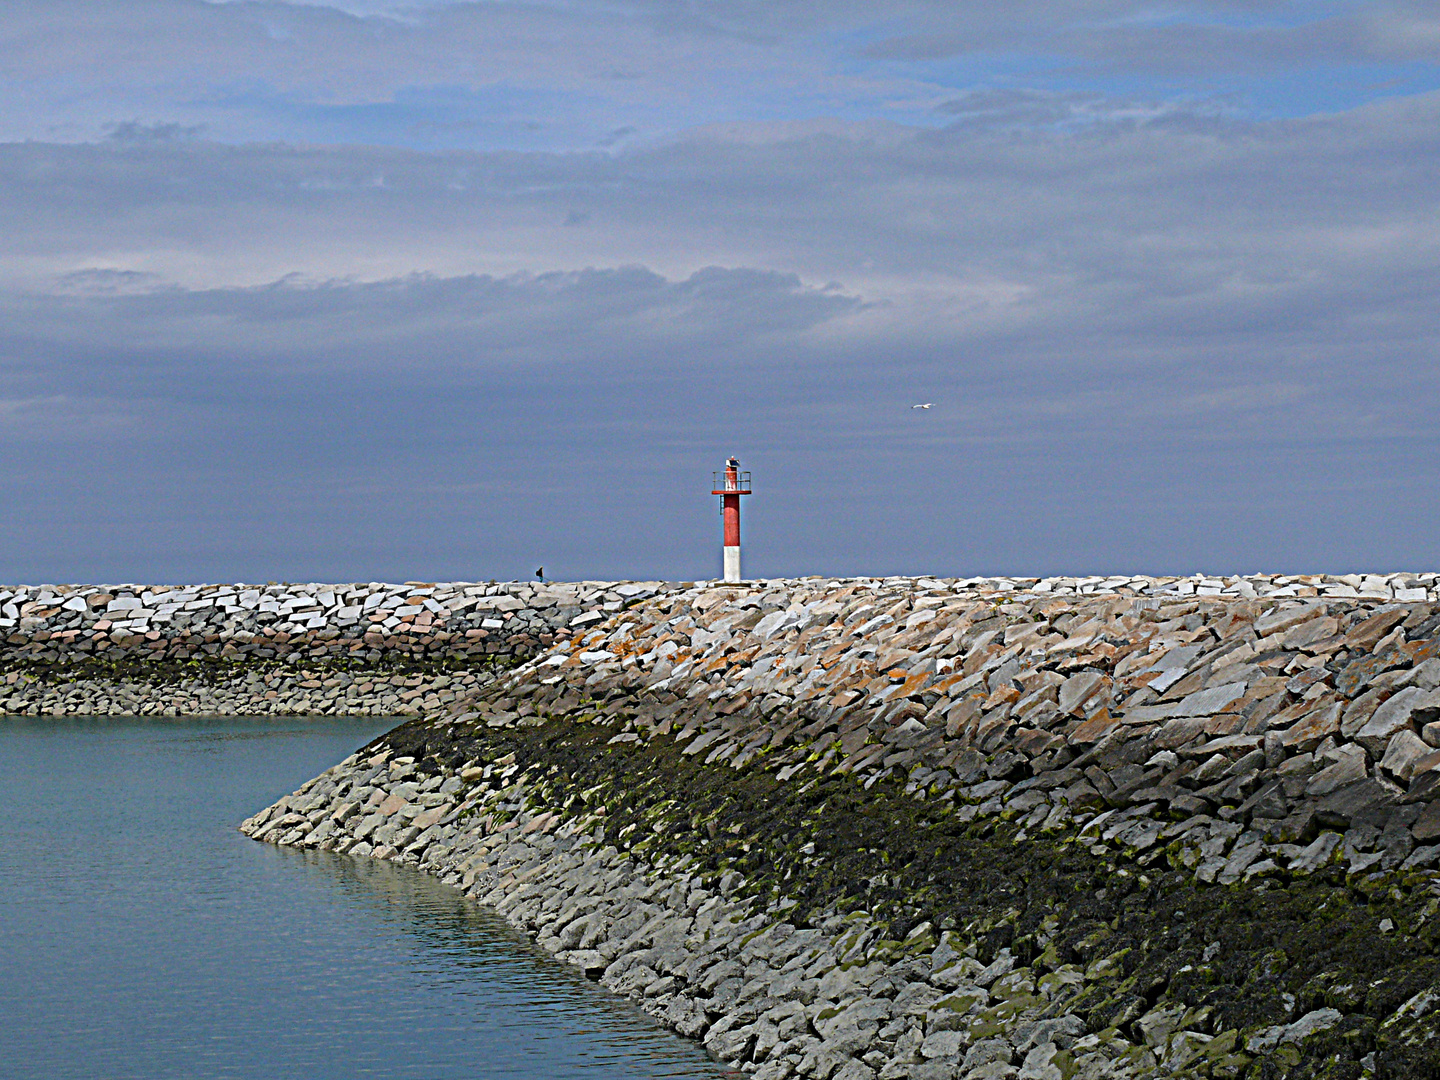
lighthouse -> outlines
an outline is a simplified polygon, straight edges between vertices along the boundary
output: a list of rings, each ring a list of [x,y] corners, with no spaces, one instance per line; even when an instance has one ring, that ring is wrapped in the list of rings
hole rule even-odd
[[[723,579],[727,584],[741,581],[740,536],[740,496],[751,494],[751,473],[740,471],[738,458],[731,456],[726,461],[724,470],[713,474],[713,494],[722,497],[724,559],[723,564]]]

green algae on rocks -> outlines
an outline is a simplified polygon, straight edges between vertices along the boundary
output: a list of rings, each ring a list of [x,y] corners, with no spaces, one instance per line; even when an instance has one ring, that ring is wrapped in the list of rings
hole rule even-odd
[[[700,764],[672,742],[613,741],[626,733],[618,725],[549,719],[532,726],[494,728],[458,725],[452,734],[415,721],[376,741],[437,776],[468,761],[512,760],[535,806],[575,817],[603,812],[606,841],[647,862],[682,860],[705,879],[803,927],[848,912],[865,912],[876,931],[869,954],[903,956],[946,936],[960,952],[988,965],[1004,954],[1036,980],[1062,973],[1076,978],[1056,1000],[1096,1033],[1115,1028],[1142,1044],[1157,1037],[1155,1014],[1169,1015],[1172,1027],[1211,1035],[1203,1076],[1440,1076],[1440,1014],[1421,999],[1440,983],[1438,892],[1430,875],[1392,874],[1355,878],[1336,866],[1289,880],[1283,875],[1224,886],[1202,884],[1184,866],[1095,853],[1077,831],[1018,840],[1014,821],[965,819],[955,804],[916,799],[891,780],[865,787],[852,776],[828,776],[806,784],[781,783],[758,763],[737,769]],[[1334,1009],[1335,1021],[1298,1040],[1286,1039],[1285,1028],[1303,1016]]]

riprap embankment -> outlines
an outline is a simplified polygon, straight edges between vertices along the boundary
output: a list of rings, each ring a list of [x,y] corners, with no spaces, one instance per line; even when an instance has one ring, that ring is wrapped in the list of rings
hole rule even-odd
[[[1440,822],[1440,612],[1431,575],[1400,579],[1115,580],[1056,586],[1051,582],[799,581],[659,590],[397,729],[243,826],[257,838],[412,862],[487,900],[549,948],[748,1071],[764,1077],[1385,1076],[1436,1076]]]

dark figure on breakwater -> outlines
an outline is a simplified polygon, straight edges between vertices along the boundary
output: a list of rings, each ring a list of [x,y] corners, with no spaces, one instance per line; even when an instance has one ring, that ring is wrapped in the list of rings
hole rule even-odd
[[[542,566],[535,571],[535,575],[540,581],[544,581],[544,567]]]

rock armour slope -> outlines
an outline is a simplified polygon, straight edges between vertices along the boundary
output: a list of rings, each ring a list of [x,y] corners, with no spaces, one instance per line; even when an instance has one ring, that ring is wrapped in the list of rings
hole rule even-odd
[[[746,1070],[768,1078],[1172,1076],[1438,1076],[1436,939],[1440,741],[1440,618],[1431,577],[1389,581],[1384,597],[1333,579],[1197,583],[1126,578],[1101,592],[1061,595],[1050,582],[806,581],[664,591],[391,734],[242,826],[256,838],[410,861],[486,899],[547,946]]]

